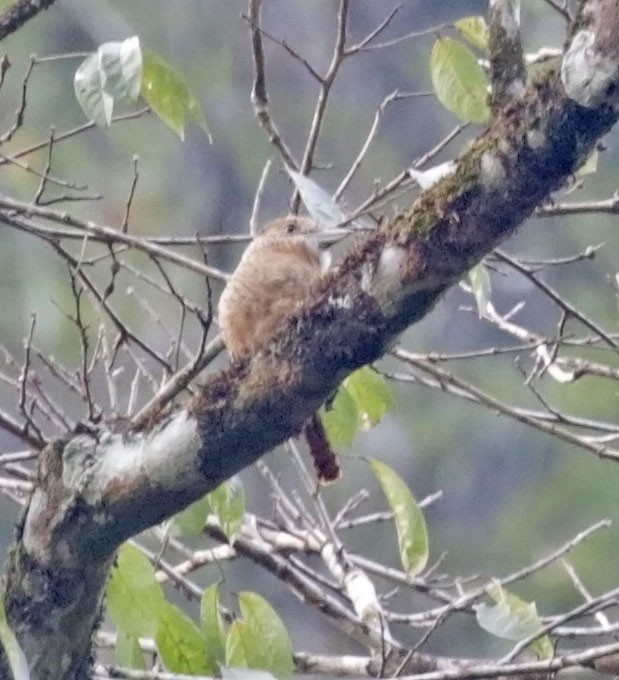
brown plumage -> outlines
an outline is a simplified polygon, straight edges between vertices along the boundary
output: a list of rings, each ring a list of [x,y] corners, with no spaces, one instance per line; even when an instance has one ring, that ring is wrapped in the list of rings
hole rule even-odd
[[[219,323],[225,344],[232,359],[237,361],[249,358],[273,338],[284,322],[308,300],[310,291],[328,265],[328,255],[325,251],[326,247],[335,240],[334,232],[323,232],[314,221],[306,217],[289,216],[271,221],[246,249],[239,264],[221,295],[218,308]],[[303,428],[319,479],[323,483],[334,481],[340,477],[339,464],[329,444],[319,416],[315,414]]]

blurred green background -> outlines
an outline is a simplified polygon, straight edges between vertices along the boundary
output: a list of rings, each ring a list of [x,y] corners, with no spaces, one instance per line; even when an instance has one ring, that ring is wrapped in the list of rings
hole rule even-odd
[[[143,48],[158,52],[184,75],[203,105],[214,140],[212,147],[197,127],[190,127],[184,144],[154,116],[88,132],[55,146],[53,172],[104,196],[101,200],[67,205],[72,213],[105,225],[120,225],[132,179],[134,153],[139,156],[139,181],[130,219],[132,234],[171,235],[246,233],[255,190],[264,164],[274,153],[253,115],[250,97],[252,70],[244,3],[233,0],[116,0],[61,0],[2,43],[12,65],[0,93],[0,131],[8,129],[14,120],[29,56],[91,51],[103,42],[139,35]],[[504,575],[544,555],[602,517],[617,519],[618,467],[480,407],[427,388],[395,385],[397,408],[379,427],[362,435],[344,460],[345,480],[324,494],[334,510],[352,493],[365,486],[373,496],[363,509],[384,508],[376,482],[360,454],[380,457],[399,471],[419,499],[441,488],[444,497],[427,511],[433,560],[446,553],[439,571],[462,576],[478,573],[484,578]],[[390,91],[429,91],[429,55],[435,33],[390,48],[361,54],[347,61],[335,85],[316,159],[327,168],[315,176],[323,186],[334,189],[361,147],[379,103]],[[78,367],[78,339],[64,313],[72,308],[66,269],[42,242],[0,224],[0,339],[19,361],[31,314],[37,311],[36,343],[41,350]],[[617,330],[617,298],[608,280],[615,277],[619,235],[615,217],[588,216],[529,221],[505,247],[511,252],[542,258],[573,254],[592,244],[605,243],[597,258],[545,272],[545,279],[610,332]],[[370,193],[375,179],[388,180],[442,139],[458,122],[431,97],[394,103],[388,108],[375,144],[344,198],[352,208]],[[86,122],[73,94],[72,78],[80,59],[66,59],[38,65],[30,78],[25,123],[2,153],[11,154],[47,138],[51,125],[58,133]],[[489,346],[512,346],[514,341],[478,319],[470,295],[455,287],[428,317],[405,334],[403,345],[415,351],[462,351]],[[310,124],[318,86],[280,46],[265,42],[272,113],[292,151],[300,158]],[[299,51],[321,73],[328,67],[334,36],[335,1],[266,0],[263,26]],[[229,590],[253,588],[263,592],[290,623],[296,648],[342,652],[342,642],[315,612],[299,615],[299,604],[272,579],[244,562],[224,567]],[[448,367],[508,403],[542,408],[524,382],[513,354],[461,362]],[[583,416],[612,421],[617,413],[617,388],[612,382],[589,378],[562,386],[545,379],[534,384],[555,406]],[[516,322],[551,336],[561,315],[520,277],[493,274],[493,301],[503,313],[522,300],[526,303]],[[594,595],[617,584],[617,528],[596,535],[570,558]],[[153,333],[154,344],[167,345],[138,301],[149,300],[167,324],[179,324],[174,311],[151,289],[122,275],[110,301],[135,330]],[[441,3],[419,0],[406,3],[383,39],[452,21],[464,15],[484,13],[486,2]],[[561,567],[556,565],[514,588],[520,596],[537,601],[540,612],[549,615],[581,602]],[[454,654],[480,654],[506,648],[460,614],[434,635],[427,649]],[[564,25],[543,2],[525,1],[522,20],[526,50],[562,45]],[[353,531],[345,537],[350,548],[397,566],[395,533],[388,524]],[[617,134],[609,136],[597,171],[574,196],[579,199],[610,197],[617,185]],[[350,33],[357,41],[381,21],[390,8],[373,0],[352,2]],[[262,222],[287,210],[291,190],[281,171],[273,170],[259,214]],[[0,192],[30,201],[39,179],[16,167],[0,166]],[[250,508],[269,514],[271,504],[264,484],[254,470],[244,472]],[[197,275],[169,268],[175,282],[192,301],[204,302],[204,284]],[[238,260],[242,245],[210,247],[209,264],[231,271]],[[0,496],[0,546],[7,546],[18,509]],[[412,612],[425,604],[418,594],[404,591],[398,595],[397,609]],[[0,407],[15,414],[16,393],[0,382]],[[471,128],[435,160],[452,159],[476,130]],[[280,451],[266,457],[286,477],[291,466]],[[23,445],[0,431],[0,451],[20,450]],[[26,158],[33,167],[45,166],[46,149]],[[79,403],[60,395],[68,413],[78,413]],[[616,366],[615,353],[588,353]],[[413,642],[419,633],[403,628],[396,633]],[[198,338],[195,324],[187,329],[188,346]],[[135,265],[147,267],[146,257],[134,256]],[[530,368],[530,358],[522,352],[520,363]],[[203,580],[221,578],[215,568]],[[410,201],[410,193],[398,199],[400,206]]]

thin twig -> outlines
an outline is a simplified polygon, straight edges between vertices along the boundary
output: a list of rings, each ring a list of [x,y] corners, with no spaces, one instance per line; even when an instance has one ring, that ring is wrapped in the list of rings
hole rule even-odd
[[[127,201],[125,212],[121,226],[121,231],[124,233],[128,233],[129,217],[134,196],[139,176],[138,166],[139,158],[137,154],[133,156],[133,177]]]
[[[270,114],[266,82],[265,62],[260,27],[260,20],[262,0],[249,0],[248,12],[254,69],[254,80],[251,95],[251,99],[256,117],[268,136],[270,142],[284,161],[287,166],[293,169],[297,169],[298,165],[291,152],[286,145],[277,128]]]
[[[499,260],[504,262],[520,273],[532,283],[554,302],[566,313],[580,322],[585,326],[605,340],[609,345],[615,349],[619,349],[619,345],[601,328],[594,322],[568,302],[558,293],[548,285],[543,282],[527,267],[523,265],[500,249],[495,249],[494,254]]]
[[[0,144],[3,144],[11,140],[14,134],[20,129],[23,124],[25,112],[27,104],[27,96],[28,84],[35,62],[33,57],[31,57],[26,73],[22,82],[21,95],[21,100],[15,115],[15,121],[7,131],[0,136]],[[2,19],[3,15],[0,15],[0,37],[2,33]]]
[[[268,159],[263,168],[253,202],[252,211],[249,223],[250,229],[250,233],[253,237],[257,234],[258,228],[258,217],[261,203],[266,186],[267,179],[272,162],[272,159]]]
[[[5,208],[6,212],[0,211],[0,221],[34,234],[38,231],[49,240],[54,234],[45,235],[44,231],[38,230],[36,225],[21,221],[15,217],[15,212],[26,217],[36,216],[57,223],[74,227],[85,232],[99,237],[108,244],[121,243],[142,251],[152,256],[173,262],[195,272],[212,277],[221,281],[227,281],[229,276],[220,270],[207,266],[155,243],[150,243],[144,239],[123,233],[116,229],[99,225],[92,222],[85,222],[74,217],[65,212],[59,212],[38,206],[23,203],[7,198],[1,198],[0,203],[0,209]]]
[[[55,139],[56,144],[86,132],[97,128],[96,123],[90,121],[81,125],[61,133],[56,134]],[[116,116],[111,119],[113,123],[137,119],[151,112],[150,107],[144,107],[136,111]],[[11,157],[13,160],[33,153],[48,146],[48,139],[36,143],[15,152]],[[0,158],[0,167],[10,161]]]
[[[52,158],[54,139],[54,128],[52,127],[50,131],[48,146],[48,150],[45,169],[44,168],[37,190],[33,199],[33,204],[39,204],[40,202],[47,183],[52,164]]]
[[[300,167],[301,174],[308,175],[313,167],[314,156],[325,115],[326,108],[330,93],[341,66],[346,56],[346,50],[347,28],[350,0],[339,0],[339,6],[337,16],[336,38],[330,64],[325,75],[322,79],[303,156]],[[291,202],[291,213],[297,213],[300,202],[300,194],[295,188]]]

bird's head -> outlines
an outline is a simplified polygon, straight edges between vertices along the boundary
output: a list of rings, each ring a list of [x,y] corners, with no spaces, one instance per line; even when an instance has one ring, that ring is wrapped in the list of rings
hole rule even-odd
[[[324,228],[310,217],[292,215],[273,220],[266,225],[260,236],[269,239],[300,239],[315,250],[324,250],[348,236],[350,231],[344,227]]]

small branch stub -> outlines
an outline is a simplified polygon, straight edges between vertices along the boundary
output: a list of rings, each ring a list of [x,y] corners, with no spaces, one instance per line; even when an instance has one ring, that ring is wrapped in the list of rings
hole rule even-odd
[[[579,29],[572,35],[564,56],[561,68],[561,78],[567,95],[583,107],[595,108],[604,104],[615,105],[619,102],[619,42],[616,37],[619,33],[619,6],[616,0],[591,0],[582,4],[580,14],[575,24]]]

